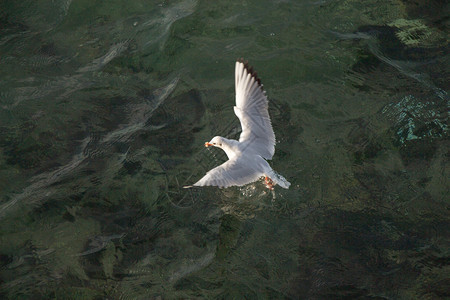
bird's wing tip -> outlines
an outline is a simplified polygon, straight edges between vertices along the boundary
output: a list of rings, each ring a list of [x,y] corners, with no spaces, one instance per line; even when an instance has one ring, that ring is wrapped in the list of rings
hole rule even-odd
[[[243,70],[244,68],[246,72],[251,75],[258,84],[262,90],[264,90],[263,85],[261,82],[261,80],[258,76],[258,74],[254,70],[252,66],[250,66],[248,61],[241,57],[236,60],[237,64],[242,64],[243,66]]]
[[[188,186],[183,186],[184,189],[188,189],[193,187],[193,185],[186,185]]]

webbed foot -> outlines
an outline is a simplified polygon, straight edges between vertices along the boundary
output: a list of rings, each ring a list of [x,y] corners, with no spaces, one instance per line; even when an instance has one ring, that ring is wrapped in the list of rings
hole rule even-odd
[[[273,190],[274,190],[274,188],[275,184],[273,182],[269,177],[265,176],[265,184],[268,189]]]

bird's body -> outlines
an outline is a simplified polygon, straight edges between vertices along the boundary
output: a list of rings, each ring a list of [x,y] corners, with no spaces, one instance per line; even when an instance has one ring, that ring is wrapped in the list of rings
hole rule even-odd
[[[271,189],[277,184],[284,188],[289,188],[290,184],[285,178],[273,171],[266,159],[271,159],[275,151],[275,136],[271,124],[270,117],[268,111],[268,99],[262,87],[260,80],[250,67],[241,60],[236,62],[235,77],[236,99],[236,105],[233,110],[241,123],[242,131],[239,141],[229,139],[222,137],[216,136],[209,142],[205,143],[205,146],[213,146],[218,147],[224,150],[229,160],[221,165],[209,171],[204,177],[194,184],[194,186],[217,186],[221,187],[240,186],[256,181],[261,177],[265,177],[267,187]]]

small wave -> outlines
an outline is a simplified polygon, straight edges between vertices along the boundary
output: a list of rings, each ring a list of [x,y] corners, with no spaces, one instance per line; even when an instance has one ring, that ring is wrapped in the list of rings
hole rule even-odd
[[[179,77],[176,77],[164,87],[158,89],[153,92],[151,97],[147,98],[145,102],[138,104],[129,104],[129,118],[128,122],[119,126],[119,128],[110,133],[103,138],[102,143],[126,142],[132,134],[142,129],[146,128],[146,123],[156,109],[164,102],[177,86]],[[156,127],[152,129],[158,129],[161,127]]]
[[[86,66],[79,69],[76,71],[82,73],[86,72],[90,72],[97,71],[101,69],[111,61],[122,53],[128,48],[129,42],[130,41],[124,41],[111,46],[110,48],[106,54],[94,60]]]
[[[52,171],[37,175],[30,179],[31,184],[23,190],[23,192],[15,196],[10,200],[0,205],[0,219],[4,218],[8,214],[19,205],[27,206],[38,202],[54,193],[50,186],[64,179],[82,164],[86,158],[85,154],[85,148],[88,144],[90,139],[86,137],[81,144],[81,151],[73,156],[70,162]]]

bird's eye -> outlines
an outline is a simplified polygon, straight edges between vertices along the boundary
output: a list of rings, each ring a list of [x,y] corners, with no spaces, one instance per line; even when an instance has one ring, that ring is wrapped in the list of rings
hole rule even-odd
[[[219,146],[222,146],[222,144],[219,144]]]

